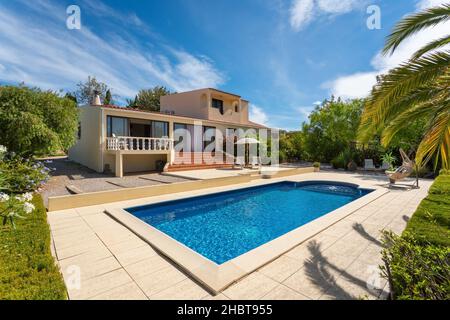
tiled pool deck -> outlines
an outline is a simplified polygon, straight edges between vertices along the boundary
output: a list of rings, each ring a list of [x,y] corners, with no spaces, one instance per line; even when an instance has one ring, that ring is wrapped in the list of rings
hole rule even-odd
[[[405,228],[407,220],[427,193],[432,181],[421,180],[421,188],[412,190],[392,190],[370,203],[263,267],[230,286],[218,295],[213,296],[181,270],[165,259],[149,245],[104,212],[108,208],[141,204],[145,199],[50,212],[48,218],[51,227],[55,252],[66,282],[70,299],[353,299],[364,298],[375,299],[383,296],[386,282],[378,276],[378,266],[381,262],[380,249],[380,229],[389,229],[399,234]],[[366,187],[374,186],[379,187],[386,183],[386,178],[368,175],[320,172],[288,177],[280,180],[332,180],[356,183]],[[169,200],[186,193],[153,197],[152,200]],[[268,181],[258,180],[244,186],[261,183],[274,182],[274,178]],[[205,189],[188,193],[192,195],[205,193]],[[209,190],[221,191],[230,187],[220,187]]]

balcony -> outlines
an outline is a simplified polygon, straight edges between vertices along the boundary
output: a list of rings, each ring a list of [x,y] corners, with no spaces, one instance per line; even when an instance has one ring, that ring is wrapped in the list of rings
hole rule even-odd
[[[115,137],[106,137],[106,151],[120,151],[141,152],[166,153],[173,149],[173,139],[167,138],[136,137],[122,136]]]

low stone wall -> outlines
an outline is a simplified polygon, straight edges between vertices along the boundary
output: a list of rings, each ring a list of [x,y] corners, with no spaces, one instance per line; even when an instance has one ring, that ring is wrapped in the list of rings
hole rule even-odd
[[[318,170],[312,167],[306,167],[302,168],[297,168],[282,170],[271,172],[269,171],[262,174],[263,179],[264,178],[280,178],[293,175],[302,174],[306,173],[317,172]]]
[[[122,201],[174,193],[224,186],[250,182],[252,180],[249,174],[238,176],[191,181],[169,184],[157,185],[113,190],[62,196],[48,197],[48,211],[54,211],[86,206],[97,205],[106,203]]]
[[[243,174],[237,176],[216,178],[182,182],[178,183],[129,188],[78,194],[73,195],[50,197],[48,199],[48,211],[54,211],[86,206],[96,205],[114,202],[129,200],[180,192],[232,185],[250,182],[250,181],[262,178],[259,176],[253,176],[250,174]],[[279,178],[294,175],[313,172],[315,171],[313,167],[297,168],[285,170],[281,170],[270,174],[270,178]]]

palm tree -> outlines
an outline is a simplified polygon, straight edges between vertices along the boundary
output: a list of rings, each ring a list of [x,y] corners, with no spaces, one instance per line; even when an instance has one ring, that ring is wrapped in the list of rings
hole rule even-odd
[[[449,151],[450,147],[450,51],[445,46],[450,44],[450,34],[442,38],[432,41],[414,54],[409,61],[391,70],[387,74],[380,76],[367,101],[362,116],[358,136],[362,142],[367,142],[372,138],[374,133],[381,133],[381,142],[386,147],[395,135],[402,129],[408,127],[412,121],[422,117],[427,120],[427,124],[424,136],[418,147],[416,154],[416,163],[421,166],[427,163],[430,159],[434,158],[435,169],[440,162],[443,168],[449,169],[450,161]],[[450,20],[450,3],[407,16],[399,22],[388,37],[382,54],[392,54],[403,41],[422,30]]]

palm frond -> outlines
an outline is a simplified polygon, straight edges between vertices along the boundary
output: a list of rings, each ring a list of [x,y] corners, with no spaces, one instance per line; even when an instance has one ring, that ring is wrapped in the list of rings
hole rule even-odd
[[[414,121],[422,117],[430,116],[437,111],[435,107],[434,109],[432,103],[422,103],[415,106],[401,113],[387,125],[382,132],[381,138],[381,142],[383,146],[388,146],[390,142],[397,133],[401,130],[407,127]]]
[[[446,90],[438,86],[432,86],[428,86],[418,89],[409,95],[400,100],[397,104],[392,106],[389,111],[386,115],[386,119],[382,121],[389,124],[395,117],[409,109],[413,106],[418,104],[422,104],[434,99]],[[382,129],[380,124],[373,121],[373,117],[365,117],[361,123],[358,129],[358,135],[359,141],[364,142],[368,142],[372,136],[376,133],[380,133],[379,131]]]
[[[418,148],[416,156],[416,161],[419,166],[421,166],[431,160],[433,156],[436,156],[435,167],[436,168],[438,159],[441,159],[441,164],[444,169],[450,169],[449,163],[450,145],[450,112],[444,112],[437,115],[433,120],[430,128],[425,135]]]
[[[416,52],[414,54],[411,59],[415,60],[418,59],[430,51],[438,49],[450,44],[450,35],[449,35],[433,41],[423,47]]]
[[[361,120],[361,125],[366,126],[369,122],[380,126],[390,113],[392,107],[397,105],[403,98],[409,94],[414,92],[439,78],[439,77],[447,74],[450,66],[450,55],[446,52],[439,52],[422,57],[417,60],[406,62],[399,67],[392,70],[387,74],[383,76],[377,85],[375,85],[365,107]]]
[[[392,33],[387,38],[385,46],[383,50],[383,54],[392,54],[400,44],[402,41],[416,33],[426,28],[432,27],[442,22],[450,20],[450,4],[446,4],[431,8],[425,10],[408,16],[401,20],[395,27]]]

